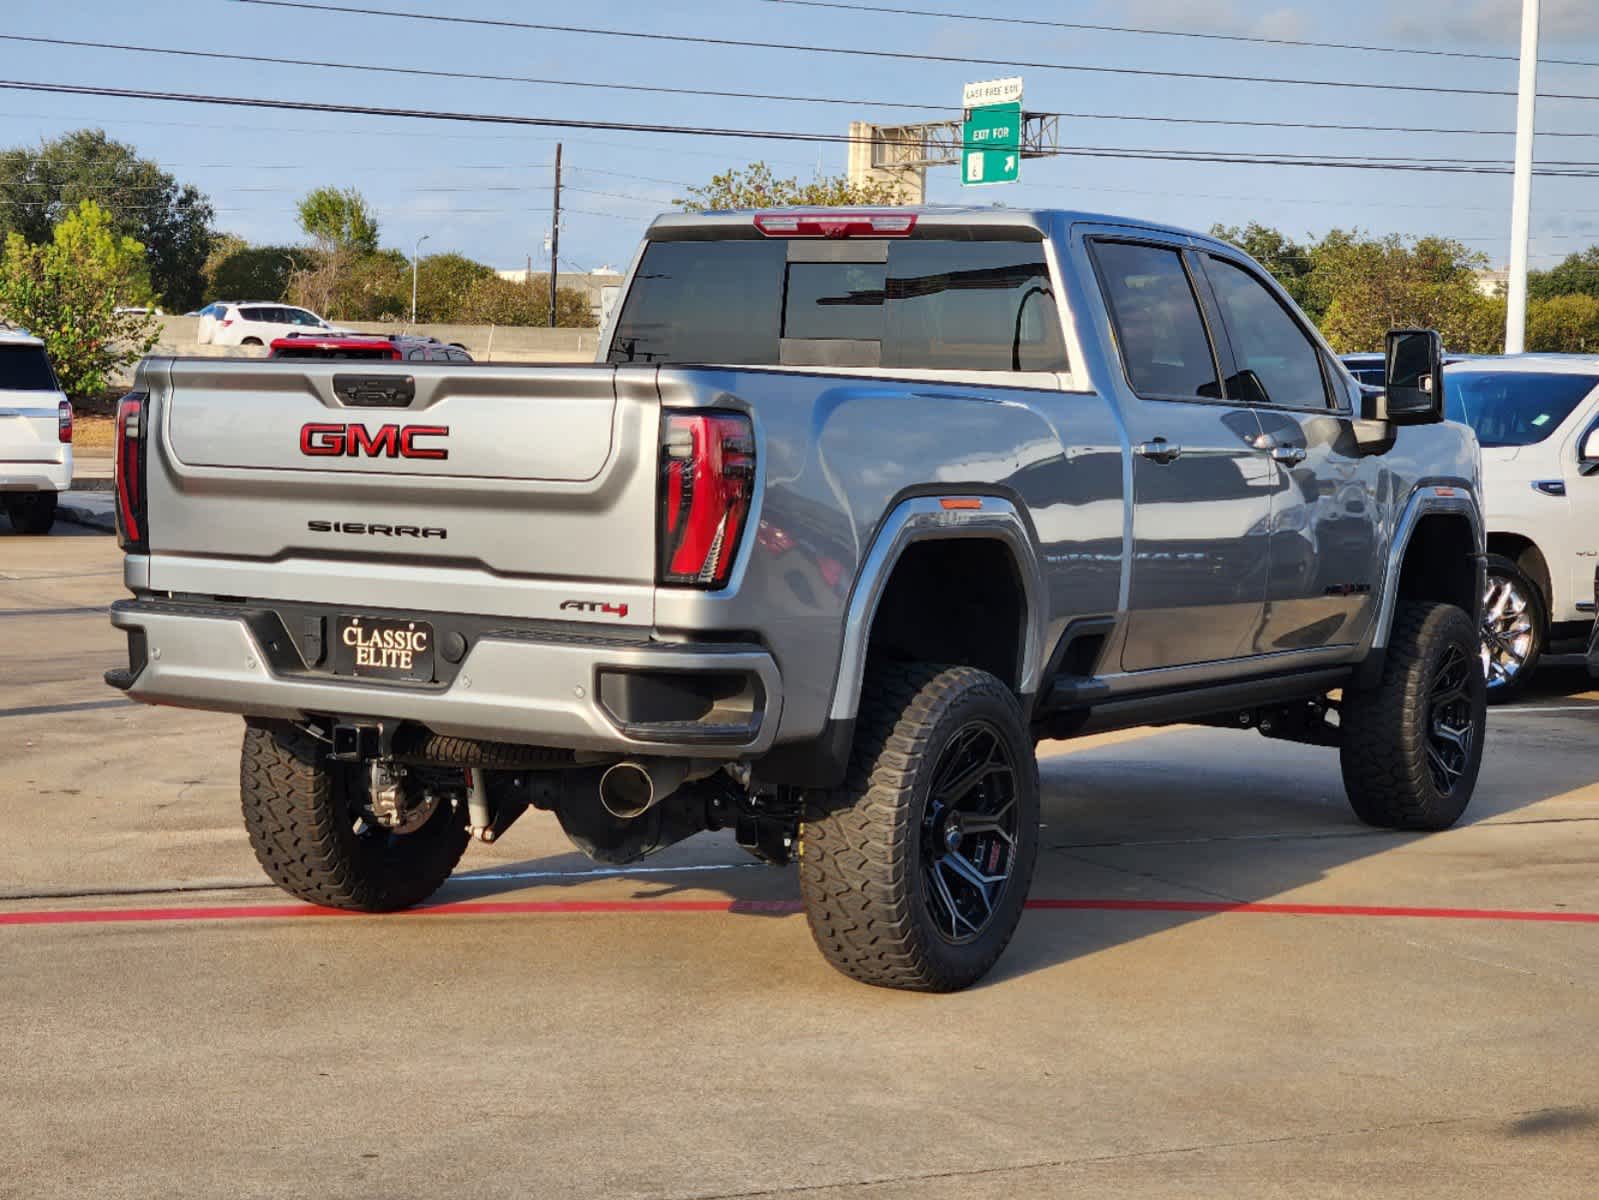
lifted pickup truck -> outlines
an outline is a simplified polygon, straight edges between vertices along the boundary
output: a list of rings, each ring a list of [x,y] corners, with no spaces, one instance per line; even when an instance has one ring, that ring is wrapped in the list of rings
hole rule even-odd
[[[246,825],[265,872],[295,896],[341,909],[392,910],[423,902],[449,877],[470,838],[494,839],[529,806],[552,810],[575,843],[601,861],[630,861],[703,829],[729,828],[762,860],[796,863],[810,927],[827,960],[859,981],[909,989],[954,990],[983,976],[1012,937],[1031,881],[1041,813],[1034,741],[1144,723],[1195,721],[1338,748],[1355,815],[1380,827],[1439,830],[1461,816],[1478,776],[1486,699],[1476,633],[1484,570],[1477,445],[1468,428],[1443,422],[1439,339],[1426,331],[1392,336],[1386,391],[1366,395],[1280,289],[1235,247],[1172,228],[1066,212],[912,209],[666,215],[651,225],[593,366],[148,359],[121,410],[118,494],[129,598],[112,609],[130,656],[107,680],[136,699],[244,714],[241,793]]]

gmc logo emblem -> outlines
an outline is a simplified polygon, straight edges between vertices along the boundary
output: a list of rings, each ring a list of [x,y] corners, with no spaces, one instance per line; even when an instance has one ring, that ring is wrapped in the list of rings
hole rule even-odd
[[[372,457],[441,460],[447,459],[448,451],[445,447],[419,445],[419,439],[447,437],[450,427],[437,426],[385,424],[373,432],[363,424],[308,423],[302,426],[299,445],[302,454],[315,457]]]

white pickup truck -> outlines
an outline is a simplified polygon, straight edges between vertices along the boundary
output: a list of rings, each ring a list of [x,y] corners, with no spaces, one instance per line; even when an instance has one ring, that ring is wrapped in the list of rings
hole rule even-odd
[[[0,497],[14,531],[25,535],[47,534],[54,521],[59,493],[69,489],[73,470],[72,443],[73,408],[62,391],[50,365],[42,341],[17,330],[0,328]]]

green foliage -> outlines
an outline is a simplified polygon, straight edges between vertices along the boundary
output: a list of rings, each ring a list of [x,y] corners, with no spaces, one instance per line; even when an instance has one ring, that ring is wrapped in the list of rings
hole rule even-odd
[[[466,323],[484,323],[525,326],[543,326],[548,324],[549,291],[547,277],[534,276],[529,282],[513,282],[491,274],[474,283],[464,298],[456,320]],[[556,296],[556,324],[561,327],[592,327],[593,323],[589,301],[575,289],[557,287]]]
[[[314,252],[301,247],[279,246],[250,246],[244,240],[233,235],[224,234],[217,237],[215,246],[204,267],[205,300],[283,300],[293,272],[311,261]]]
[[[1527,349],[1533,351],[1574,352],[1599,353],[1599,297],[1582,291],[1530,301],[1527,320]]]
[[[1448,238],[1425,237],[1410,242],[1396,234],[1377,239],[1354,231],[1333,230],[1312,249],[1311,297],[1322,313],[1320,325],[1330,344],[1340,353],[1380,347],[1389,329],[1404,327],[1437,328],[1448,347],[1456,351],[1482,352],[1483,312],[1489,302],[1476,287],[1475,272],[1487,266],[1486,256]]]
[[[735,168],[711,178],[708,184],[690,189],[687,197],[672,202],[687,211],[695,212],[801,206],[831,207],[857,205],[892,205],[904,202],[898,186],[885,183],[852,183],[846,175],[819,176],[803,184],[796,178],[776,178],[766,162],[755,162],[742,169]]]
[[[1561,263],[1550,270],[1529,272],[1528,293],[1532,300],[1548,300],[1554,297],[1579,294],[1599,298],[1599,244],[1578,253],[1571,254]]]
[[[325,252],[344,250],[358,254],[373,253],[378,249],[379,226],[375,215],[359,191],[353,188],[322,187],[313,190],[297,203],[297,213],[301,228]]]
[[[18,231],[8,233],[0,263],[0,314],[43,339],[63,388],[74,399],[97,395],[105,389],[109,375],[147,352],[156,341],[158,325],[147,312],[118,312],[117,308],[148,305],[153,296],[145,249],[136,239],[115,232],[111,213],[86,199],[57,223],[49,243],[33,245]]]
[[[201,303],[204,284],[203,268],[211,248],[213,209],[208,198],[191,185],[182,184],[152,161],[140,158],[134,147],[111,140],[102,130],[83,129],[43,143],[37,148],[18,148],[0,152],[0,234],[18,233],[32,245],[48,243],[55,227],[84,200],[92,200],[110,214],[114,232],[133,238],[143,245],[152,288],[169,310],[183,311]]]
[[[495,277],[492,268],[455,253],[442,253],[421,258],[417,274],[418,318],[420,322],[452,321],[465,305],[474,287],[483,281]]]

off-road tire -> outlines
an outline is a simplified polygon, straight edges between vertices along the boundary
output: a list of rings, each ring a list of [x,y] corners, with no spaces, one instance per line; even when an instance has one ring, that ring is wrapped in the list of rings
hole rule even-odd
[[[442,802],[424,826],[409,834],[391,835],[378,829],[356,834],[355,823],[363,791],[358,766],[329,761],[323,743],[293,726],[247,723],[241,755],[240,794],[246,828],[259,864],[276,885],[299,899],[327,907],[366,912],[388,912],[412,907],[427,899],[448,879],[464,852],[469,836],[463,816]]]
[[[5,506],[9,522],[16,533],[28,536],[41,536],[50,532],[56,518],[59,494],[51,490],[5,497]]]
[[[1516,561],[1502,555],[1488,554],[1486,561],[1486,576],[1490,586],[1496,577],[1510,581],[1527,599],[1527,614],[1532,626],[1530,647],[1520,668],[1510,680],[1488,688],[1487,695],[1489,704],[1502,704],[1518,697],[1525,689],[1537,667],[1547,639],[1549,626],[1545,594],[1534,579],[1526,573]]]
[[[887,662],[870,668],[864,685],[847,776],[841,788],[808,795],[798,843],[799,878],[810,930],[824,957],[843,974],[869,985],[945,993],[966,987],[985,975],[1008,944],[1021,917],[1036,858],[1039,822],[1039,781],[1033,746],[1015,696],[998,678],[975,668]],[[1003,743],[1014,771],[1015,841],[1011,870],[978,934],[962,944],[944,939],[935,922],[921,858],[932,776],[947,745],[974,721],[986,723]]]
[[[1340,709],[1342,773],[1350,803],[1357,816],[1368,825],[1401,830],[1432,831],[1448,828],[1460,818],[1469,803],[1482,761],[1486,708],[1486,690],[1480,666],[1479,632],[1469,616],[1457,606],[1431,602],[1406,602],[1396,613],[1380,682],[1368,688],[1346,688]],[[1435,684],[1450,647],[1460,648],[1470,657],[1466,700],[1472,734],[1462,773],[1447,791],[1440,790],[1428,759]]]

